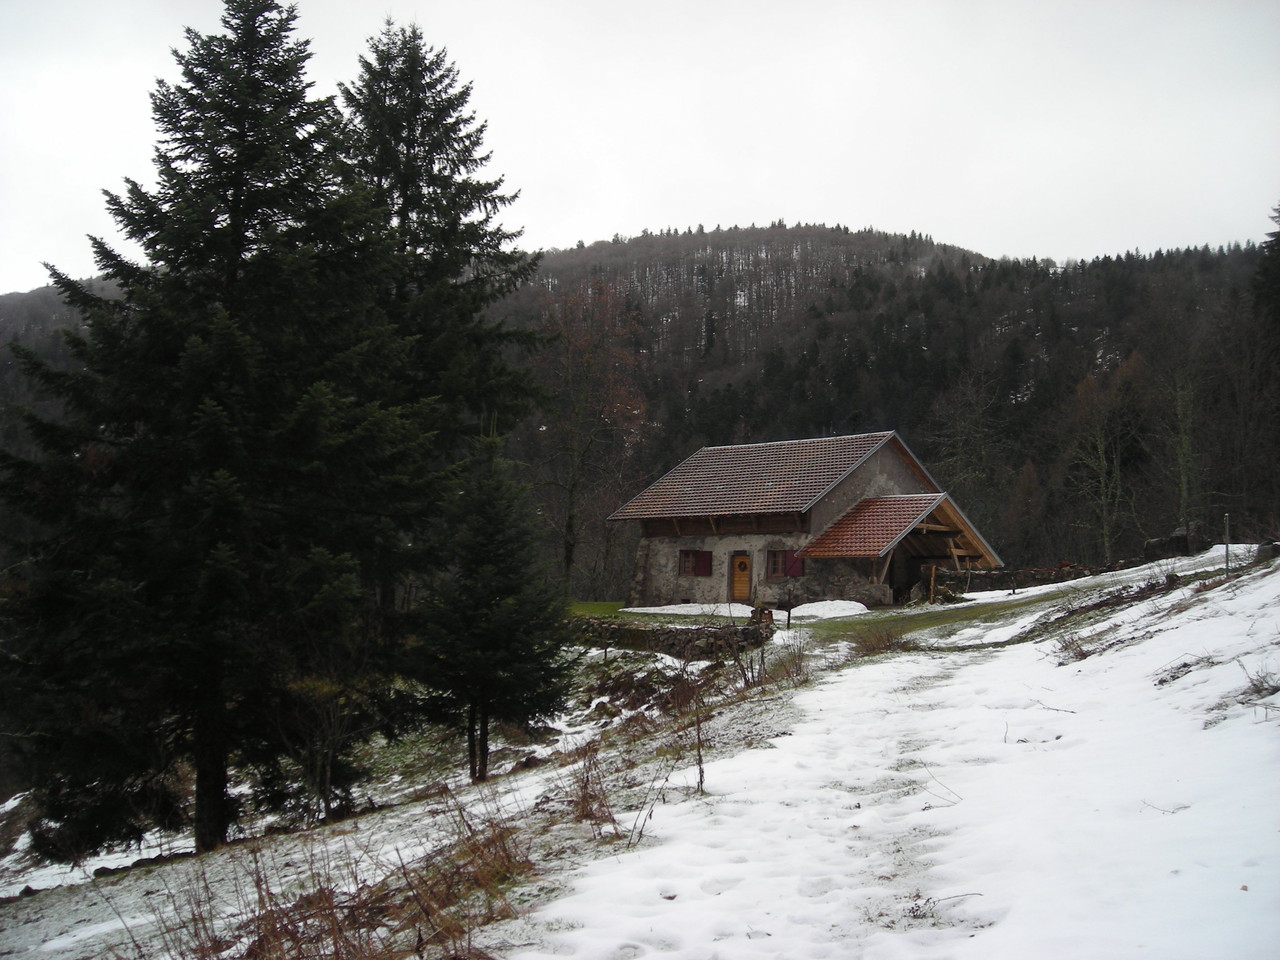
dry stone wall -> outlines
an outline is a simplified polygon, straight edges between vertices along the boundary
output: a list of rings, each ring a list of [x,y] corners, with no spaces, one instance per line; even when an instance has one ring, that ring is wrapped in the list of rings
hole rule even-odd
[[[711,660],[730,659],[746,650],[760,647],[772,637],[775,628],[771,622],[754,622],[742,625],[679,627],[667,625],[652,626],[599,619],[581,618],[573,622],[583,644],[592,646],[638,650],[661,653],[686,660]]]

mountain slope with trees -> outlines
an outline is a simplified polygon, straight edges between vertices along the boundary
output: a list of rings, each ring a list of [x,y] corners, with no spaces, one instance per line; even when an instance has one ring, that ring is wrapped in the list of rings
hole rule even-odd
[[[668,231],[545,254],[536,282],[501,305],[503,316],[552,338],[539,368],[551,400],[516,435],[514,451],[541,477],[547,551],[557,556],[576,596],[623,596],[630,559],[629,533],[603,524],[607,513],[701,445],[743,443],[886,429],[897,429],[1011,564],[1102,563],[1140,554],[1144,541],[1190,525],[1217,536],[1226,512],[1241,536],[1275,536],[1280,518],[1280,487],[1275,474],[1280,355],[1275,317],[1277,243],[1104,256],[1062,265],[1040,260],[993,260],[921,235],[777,223],[764,227]]]
[[[649,233],[544,253],[535,276],[489,310],[510,336],[533,332],[545,338],[528,372],[544,393],[538,408],[512,434],[509,455],[526,464],[540,503],[542,553],[581,599],[624,596],[634,549],[634,532],[603,522],[617,506],[702,445],[763,441],[884,429],[897,429],[1011,564],[1100,563],[1141,553],[1142,542],[1190,524],[1216,538],[1227,513],[1239,536],[1274,537],[1280,524],[1279,438],[1280,290],[1276,242],[1104,256],[1062,265],[1040,260],[996,260],[919,235],[808,225],[774,225]],[[45,356],[63,349],[51,329],[71,315],[45,290],[0,297],[0,320],[7,331]],[[39,401],[8,365],[0,369],[0,388],[11,403]],[[19,432],[10,413],[0,425],[11,438]]]

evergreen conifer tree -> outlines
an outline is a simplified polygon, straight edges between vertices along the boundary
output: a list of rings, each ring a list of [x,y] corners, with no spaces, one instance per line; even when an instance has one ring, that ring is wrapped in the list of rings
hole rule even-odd
[[[503,179],[485,179],[479,174],[490,158],[482,143],[486,128],[469,109],[471,85],[462,83],[446,52],[428,46],[418,26],[402,27],[388,21],[360,60],[360,73],[355,84],[339,86],[347,117],[345,131],[351,166],[370,188],[392,231],[398,261],[394,279],[384,290],[380,305],[401,333],[411,338],[413,376],[402,383],[405,390],[436,398],[441,410],[436,444],[450,451],[481,430],[509,430],[532,393],[528,379],[509,364],[509,348],[531,345],[529,333],[510,329],[486,316],[485,311],[534,274],[538,260],[510,246],[520,233],[506,231],[495,219],[517,196],[503,193]]]
[[[280,807],[298,799],[288,784],[300,774],[327,812],[344,785],[344,753],[376,724],[399,637],[390,596],[423,559],[414,537],[437,494],[436,404],[396,385],[414,374],[415,341],[387,314],[385,288],[406,255],[388,235],[387,219],[337,161],[338,115],[330,102],[311,98],[304,76],[308,45],[292,37],[294,13],[270,0],[226,0],[221,34],[187,33],[188,50],[176,55],[183,80],[155,88],[157,186],[134,183],[107,203],[124,235],[140,244],[147,261],[137,265],[95,239],[96,260],[120,296],[108,299],[53,270],[54,283],[85,319],[81,332],[67,336],[75,367],[57,370],[30,352],[18,351],[24,369],[64,406],[57,420],[27,418],[39,455],[0,458],[0,491],[8,503],[43,525],[5,580],[0,670],[5,728],[28,765],[44,815],[34,834],[43,852],[72,859],[112,841],[137,840],[147,828],[193,822],[198,850],[223,844],[239,813],[229,787],[232,764],[257,771],[271,788],[257,798]],[[188,770],[195,778],[193,810],[182,788]]]
[[[488,777],[489,733],[493,722],[525,723],[550,715],[563,705],[572,666],[564,651],[567,636],[562,592],[537,564],[536,534],[523,487],[512,478],[513,464],[500,458],[497,439],[481,440],[440,517],[450,536],[450,550],[430,584],[435,627],[418,660],[426,683],[444,694],[454,722],[466,733],[471,778],[482,781]]]

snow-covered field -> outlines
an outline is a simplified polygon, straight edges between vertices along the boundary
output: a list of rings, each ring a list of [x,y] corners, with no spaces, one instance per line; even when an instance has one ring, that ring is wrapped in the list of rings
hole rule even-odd
[[[614,810],[623,828],[644,820],[643,842],[583,842],[561,861],[540,862],[520,916],[477,931],[474,945],[503,960],[662,958],[807,958],[1040,960],[1120,958],[1275,960],[1280,951],[1280,562],[1253,568],[1209,590],[1190,582],[1127,602],[1096,603],[1109,594],[1223,564],[1221,546],[1204,556],[1046,588],[981,628],[967,622],[936,642],[948,648],[890,654],[841,665],[787,696],[775,689],[761,705],[720,712],[721,727],[762,723],[766,738],[744,736],[703,765],[705,793],[695,792],[696,766],[674,770],[647,807]],[[195,867],[216,898],[234,899],[234,848],[223,854],[120,875],[95,883],[47,868],[18,872],[13,856],[0,864],[1,894],[58,882],[69,885],[0,906],[0,956],[89,957],[116,943],[130,957],[158,925],[153,900],[169,900]],[[307,834],[311,859],[353,858],[342,872],[356,883],[428,847],[433,807],[426,801],[394,807],[344,828]],[[501,778],[486,802],[529,807],[567,787],[565,776],[541,768]],[[1069,608],[1083,613],[1024,642],[990,647],[1052,622]],[[284,871],[305,857],[279,845],[267,860]],[[804,619],[776,638],[782,646],[803,643]]]

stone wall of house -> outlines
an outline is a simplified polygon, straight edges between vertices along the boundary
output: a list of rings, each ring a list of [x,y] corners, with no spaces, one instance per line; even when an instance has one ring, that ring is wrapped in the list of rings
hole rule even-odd
[[[642,540],[637,550],[637,575],[628,604],[651,606],[682,603],[727,603],[730,587],[730,561],[735,552],[744,551],[750,554],[752,562],[752,596],[754,602],[767,603],[772,592],[767,585],[767,550],[798,550],[809,538],[803,533],[761,535],[751,534],[681,537],[655,537]],[[680,575],[679,556],[682,550],[709,551],[712,556],[711,574],[704,576]]]
[[[636,572],[628,602],[632,606],[654,606],[684,603],[725,603],[730,595],[730,563],[735,553],[746,551],[752,560],[752,604],[784,608],[818,600],[848,599],[875,606],[892,604],[892,590],[885,584],[871,584],[866,562],[851,560],[806,560],[805,576],[775,579],[768,578],[767,557],[769,551],[798,550],[810,539],[806,533],[758,535],[732,535],[697,537],[659,537],[642,540],[637,550]],[[692,576],[679,574],[679,555],[681,550],[709,551],[712,555],[712,568],[709,576]]]
[[[825,559],[806,561],[806,574],[801,592],[806,596],[799,602],[810,602],[820,600],[850,600],[862,603],[869,607],[888,606],[893,604],[893,593],[890,585],[883,583],[871,583],[867,561],[848,559]]]

